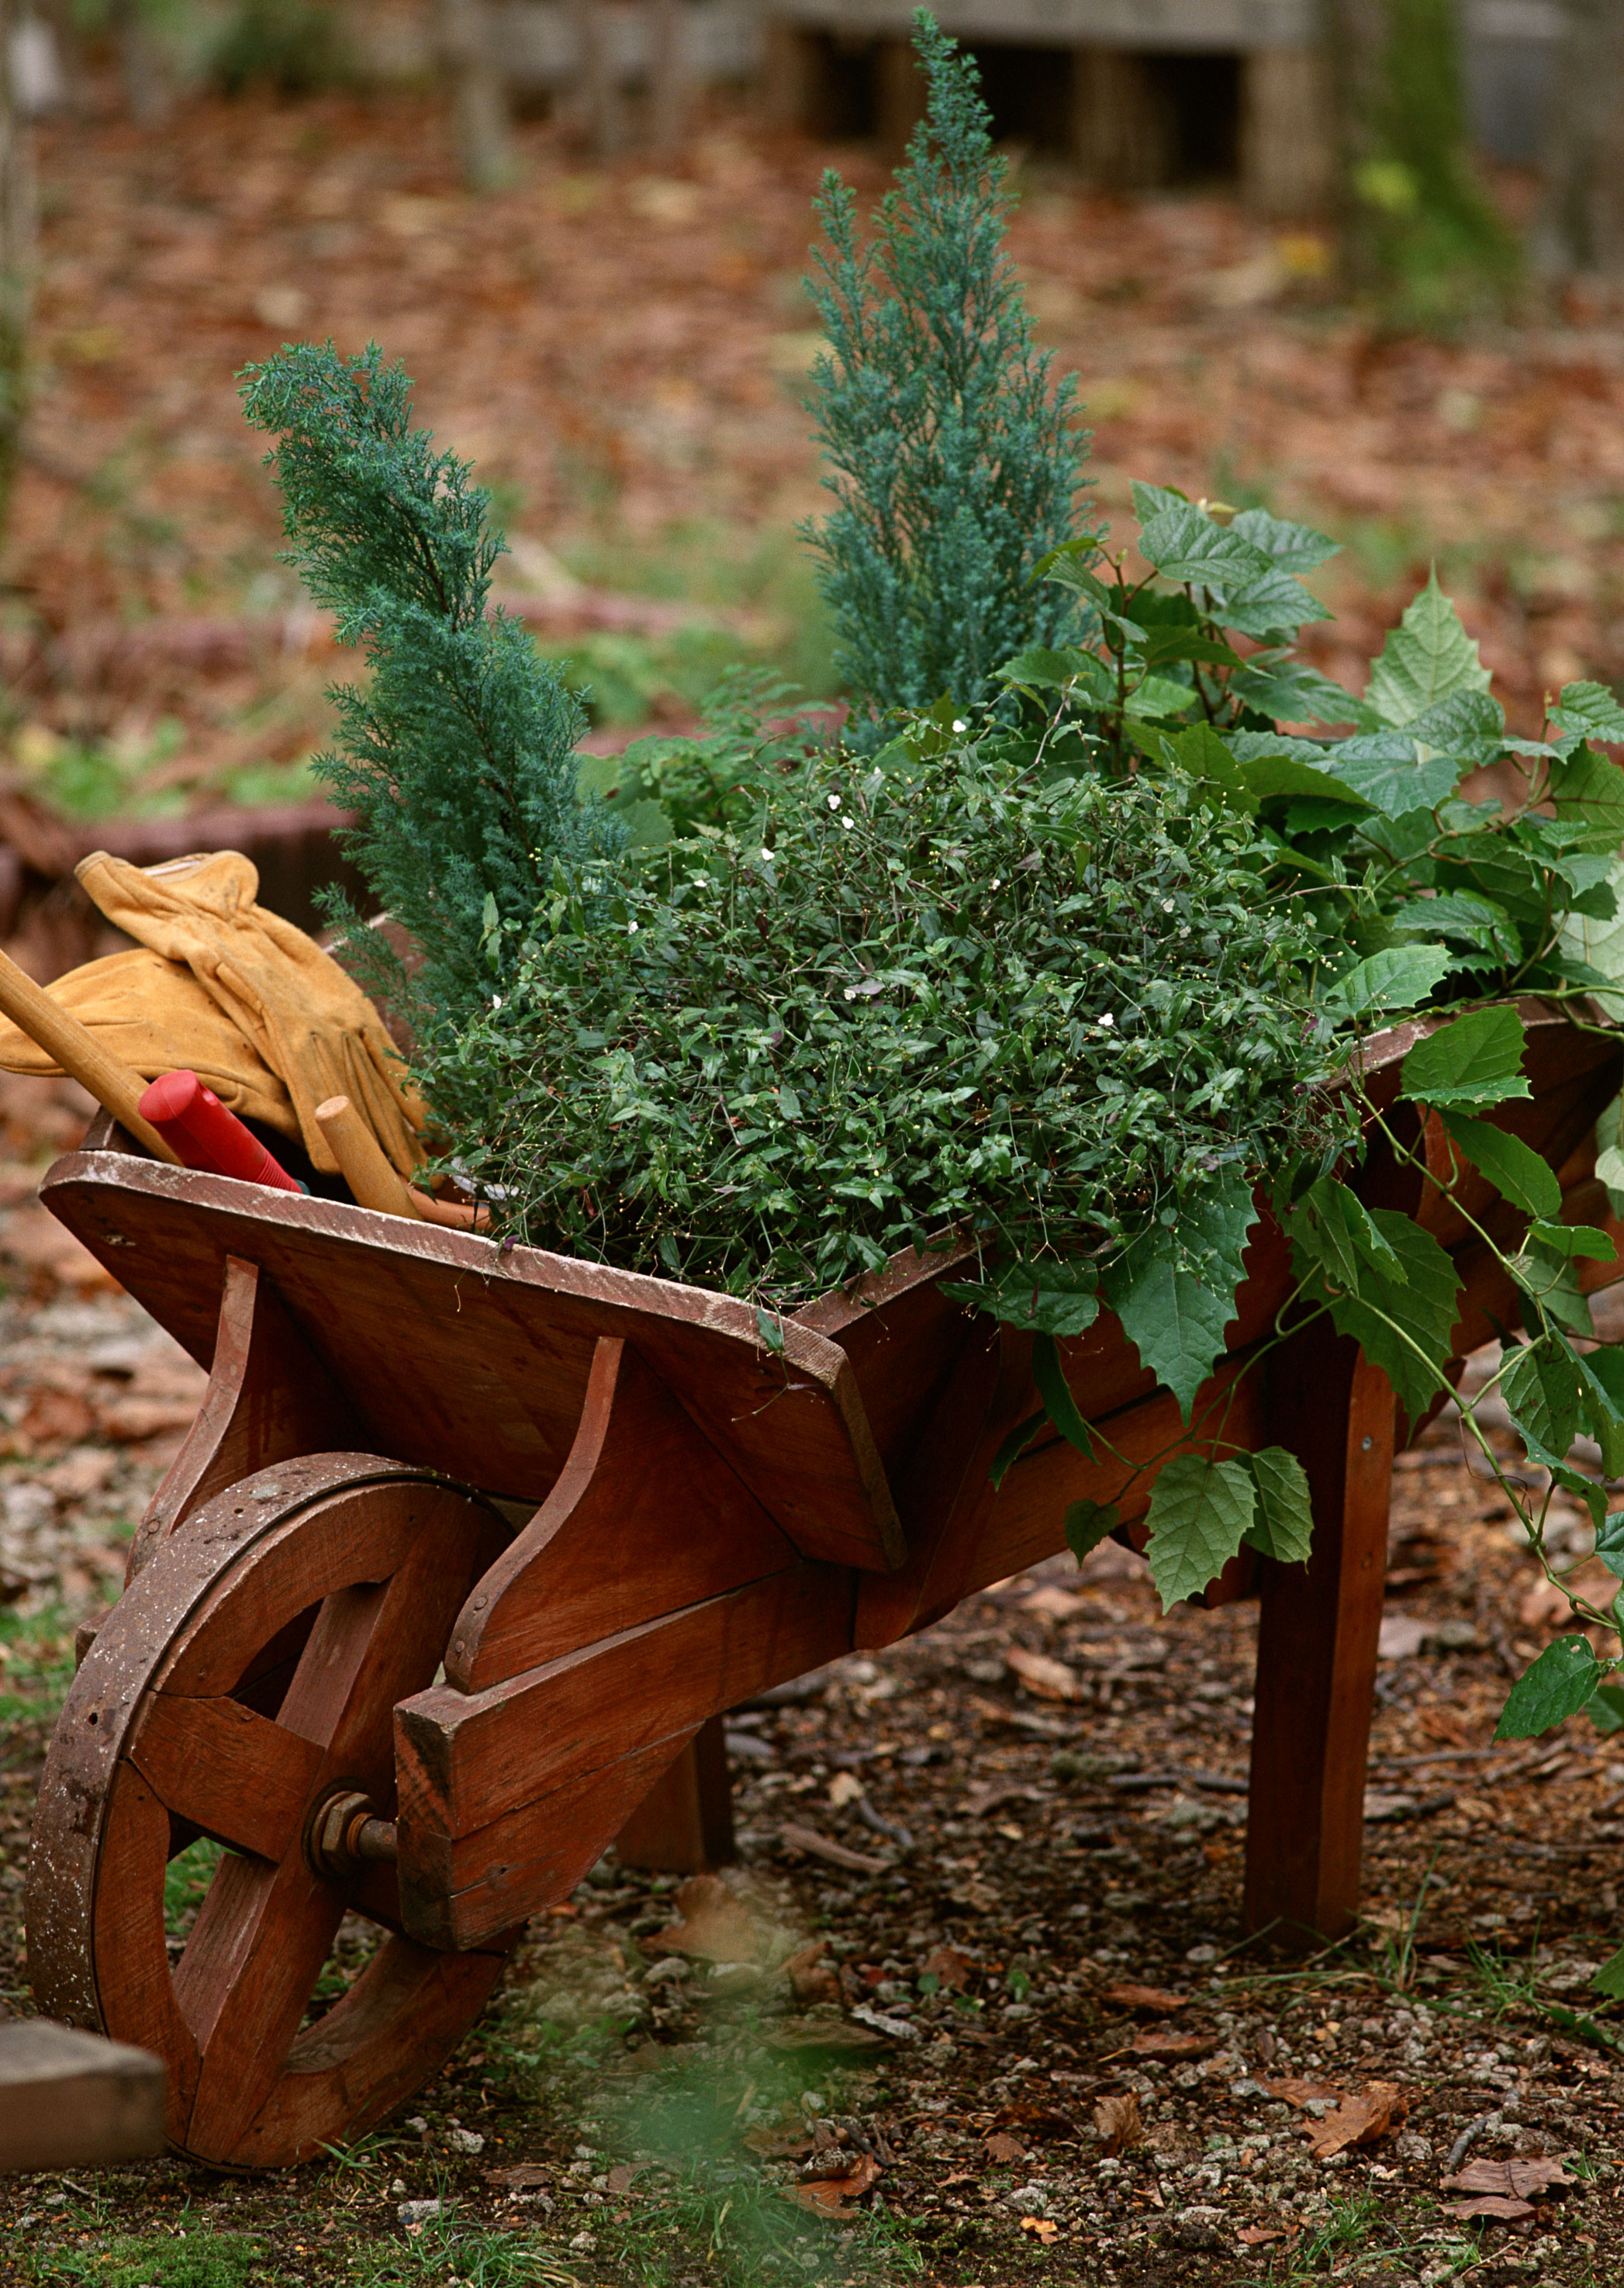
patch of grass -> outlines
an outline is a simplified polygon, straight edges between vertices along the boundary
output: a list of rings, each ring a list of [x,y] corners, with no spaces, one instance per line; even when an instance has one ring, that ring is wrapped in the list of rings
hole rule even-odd
[[[405,2240],[371,2243],[357,2255],[352,2276],[359,2288],[415,2288],[415,2284],[457,2282],[461,2288],[581,2288],[582,2276],[537,2243],[534,2235],[463,2227],[450,2206],[426,2220],[421,2231]]]
[[[61,1608],[53,1606],[27,1617],[0,1609],[0,1726],[30,1722],[47,1726],[54,1722],[73,1679],[72,1627]]]
[[[179,1939],[187,1935],[223,1855],[223,1847],[206,1838],[199,1838],[168,1863],[164,1881],[164,1917],[166,1934]]]
[[[83,2249],[39,2250],[33,2257],[32,2279],[43,2288],[57,2288],[58,2284],[95,2284],[95,2288],[246,2288],[256,2269],[262,2269],[269,2252],[265,2244],[246,2235],[222,2233],[198,2220],[182,2238],[170,2233],[100,2236]]]
[[[1498,2020],[1517,2010],[1539,2010],[1543,2006],[1537,1991],[1538,1970],[1533,1959],[1521,1963],[1507,1956],[1500,1948],[1473,1943],[1468,1947],[1467,1960],[1494,2019]]]

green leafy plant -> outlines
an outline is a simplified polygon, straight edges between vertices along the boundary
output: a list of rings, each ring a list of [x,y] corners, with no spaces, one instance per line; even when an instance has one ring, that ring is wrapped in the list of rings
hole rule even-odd
[[[1074,382],[1051,386],[1050,359],[1034,349],[1031,321],[1002,242],[1010,199],[974,68],[922,9],[915,15],[915,44],[930,87],[926,116],[876,217],[877,242],[860,240],[853,192],[830,171],[816,206],[828,236],[808,288],[831,346],[813,368],[811,403],[838,505],[823,525],[806,531],[820,559],[820,586],[836,621],[837,664],[853,704],[852,743],[872,751],[890,710],[928,707],[945,695],[961,713],[988,696],[993,671],[1021,645],[1057,641],[1075,621],[1074,601],[1034,586],[1029,575],[1046,551],[1071,537],[1084,441],[1072,427]]]
[[[279,441],[269,460],[282,490],[289,555],[316,601],[337,613],[341,640],[365,647],[373,670],[369,684],[336,688],[337,741],[314,767],[360,822],[345,841],[382,904],[415,941],[424,965],[411,981],[340,895],[330,901],[366,981],[424,1018],[463,1019],[488,996],[494,924],[525,921],[555,885],[620,846],[621,831],[600,806],[578,798],[574,748],[583,727],[580,707],[520,624],[487,603],[491,568],[504,544],[487,523],[487,495],[471,485],[470,466],[410,423],[410,380],[374,346],[346,361],[329,345],[298,344],[245,372],[242,397],[249,422]]]

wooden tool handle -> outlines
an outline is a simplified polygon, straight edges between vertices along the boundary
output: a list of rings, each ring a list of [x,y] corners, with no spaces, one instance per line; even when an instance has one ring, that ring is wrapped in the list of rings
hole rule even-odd
[[[316,1107],[314,1116],[358,1204],[381,1212],[416,1219],[407,1185],[384,1153],[370,1129],[347,1097],[337,1096]]]
[[[83,1024],[55,1001],[4,952],[0,952],[0,1009],[67,1074],[85,1087],[113,1116],[160,1161],[181,1165],[178,1154],[139,1113],[139,1103],[147,1084],[143,1076],[107,1049]]]

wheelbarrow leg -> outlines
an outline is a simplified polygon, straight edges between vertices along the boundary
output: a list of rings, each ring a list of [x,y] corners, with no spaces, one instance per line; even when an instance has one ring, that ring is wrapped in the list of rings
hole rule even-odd
[[[707,1871],[733,1860],[735,1855],[730,1778],[722,1718],[713,1716],[701,1725],[696,1736],[653,1788],[615,1839],[615,1853],[622,1866],[656,1872],[688,1874]]]
[[[1282,1347],[1270,1362],[1270,1435],[1298,1455],[1310,1478],[1314,1525],[1312,1556],[1304,1567],[1264,1562],[1251,1773],[1245,1920],[1254,1932],[1271,1927],[1288,1944],[1337,1939],[1352,1926],[1359,1904],[1366,1767],[1385,1570],[1387,1527],[1394,1436],[1394,1399],[1387,1377],[1322,1319]]]

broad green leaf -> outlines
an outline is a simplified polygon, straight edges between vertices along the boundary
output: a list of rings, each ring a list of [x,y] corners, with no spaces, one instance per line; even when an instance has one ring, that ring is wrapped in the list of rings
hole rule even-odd
[[[1504,711],[1486,689],[1458,691],[1406,723],[1406,735],[1434,750],[1478,766],[1498,759],[1503,747]]]
[[[1586,1709],[1596,1730],[1605,1736],[1624,1729],[1624,1691],[1614,1684],[1599,1685]],[[1620,1952],[1604,1970],[1596,1982],[1616,1968],[1624,1971],[1624,1952]],[[1607,1990],[1624,1998],[1624,1981],[1620,1985]]]
[[[1592,1981],[1594,1988],[1613,1999],[1624,1999],[1624,1950],[1620,1950],[1596,1972]],[[1620,1715],[1620,1721],[1624,1723],[1624,1715]]]
[[[1617,1248],[1606,1234],[1595,1227],[1582,1225],[1568,1225],[1541,1219],[1531,1227],[1530,1238],[1538,1240],[1555,1253],[1574,1259],[1611,1262],[1617,1259]]]
[[[1326,675],[1296,661],[1284,661],[1269,667],[1249,663],[1231,678],[1230,690],[1250,708],[1278,721],[1374,726],[1374,719],[1361,702]]]
[[[1097,665],[1092,655],[1076,647],[1059,650],[1031,646],[1018,653],[995,671],[995,679],[1025,684],[1038,687],[1066,687],[1086,671],[1085,663]]]
[[[1533,1217],[1554,1218],[1560,1214],[1562,1194],[1557,1179],[1543,1157],[1518,1138],[1485,1121],[1446,1108],[1440,1114],[1446,1130],[1467,1160],[1493,1184],[1502,1196]]]
[[[1390,632],[1370,677],[1365,699],[1386,723],[1400,727],[1457,692],[1487,690],[1492,679],[1480,662],[1477,645],[1465,632],[1453,603],[1439,587],[1434,568],[1428,583],[1406,609],[1400,625]]]
[[[1561,926],[1558,941],[1565,951],[1591,966],[1604,977],[1624,987],[1624,858],[1618,860],[1611,870],[1607,879],[1613,891],[1617,910],[1610,918],[1570,913]],[[1599,993],[1595,997],[1606,1015],[1616,1022],[1624,1021],[1624,991]]]
[[[1293,576],[1271,568],[1268,572],[1242,584],[1238,583],[1214,589],[1214,615],[1224,626],[1260,639],[1270,640],[1293,633],[1304,624],[1331,618],[1328,608],[1319,602]]]
[[[1395,910],[1390,918],[1396,929],[1429,939],[1441,938],[1466,943],[1510,961],[1520,952],[1516,930],[1505,910],[1489,899],[1470,891],[1447,891],[1411,899]]]
[[[1186,503],[1161,511],[1144,526],[1138,544],[1143,556],[1169,580],[1223,588],[1260,579],[1276,569],[1266,554],[1238,532],[1214,523],[1205,512]]]
[[[1609,743],[1624,743],[1624,708],[1607,687],[1593,681],[1579,681],[1565,686],[1557,706],[1551,711],[1551,719],[1561,731],[1596,737]]]
[[[1592,1339],[1596,1334],[1588,1304],[1579,1285],[1572,1257],[1546,1246],[1533,1227],[1527,1240],[1509,1265],[1521,1290],[1521,1307],[1525,1327],[1531,1335],[1541,1334],[1548,1321],[1573,1333]]]
[[[1177,1453],[1163,1466],[1153,1484],[1148,1516],[1150,1536],[1145,1553],[1164,1611],[1183,1599],[1201,1593],[1240,1548],[1253,1522],[1256,1502],[1256,1487],[1246,1460],[1237,1458],[1216,1463],[1202,1453]]]
[[[1245,510],[1234,518],[1230,527],[1274,561],[1279,568],[1295,575],[1306,574],[1341,551],[1340,545],[1311,528],[1277,518],[1259,508]]]
[[[1436,1240],[1398,1210],[1371,1210],[1372,1221],[1399,1262],[1398,1276],[1382,1273],[1373,1262],[1361,1262],[1358,1293],[1337,1292],[1327,1295],[1331,1318],[1338,1331],[1359,1342],[1369,1359],[1387,1372],[1401,1404],[1412,1418],[1420,1416],[1446,1381],[1443,1369],[1451,1357],[1460,1281],[1448,1256]],[[1306,1248],[1294,1227],[1292,1257],[1298,1276],[1309,1277],[1321,1269],[1318,1253]]]
[[[1256,1219],[1256,1209],[1245,1179],[1232,1172],[1203,1198],[1190,1202],[1177,1232],[1159,1227],[1106,1269],[1105,1296],[1144,1364],[1177,1399],[1184,1419],[1189,1421],[1197,1391],[1224,1349],[1224,1331],[1232,1318],[1247,1236]]]
[[[1239,763],[1243,780],[1259,802],[1296,797],[1350,804],[1356,813],[1367,813],[1374,806],[1339,779],[1330,768],[1321,769],[1282,751],[1271,754],[1256,756]]]
[[[1192,508],[1188,497],[1176,489],[1156,486],[1133,480],[1131,487],[1134,513],[1143,528],[1161,514]]]
[[[1046,1410],[1041,1409],[1015,1427],[1003,1441],[989,1468],[989,1478],[995,1490],[1001,1487],[1004,1477],[1034,1435],[1048,1424],[1049,1418]]]
[[[1023,1330],[1064,1338],[1083,1334],[1098,1315],[1097,1275],[1090,1266],[1050,1259],[1035,1263],[1023,1260],[1004,1266],[992,1281],[942,1283],[941,1293]]]
[[[1567,1635],[1550,1644],[1511,1689],[1493,1736],[1495,1740],[1536,1737],[1553,1728],[1588,1704],[1603,1674],[1588,1638]]]
[[[1185,712],[1197,703],[1197,694],[1191,687],[1153,673],[1146,676],[1128,693],[1128,704],[1136,715],[1144,717],[1175,716]]]
[[[1225,742],[1210,725],[1198,723],[1163,741],[1163,753],[1196,784],[1216,786],[1228,806],[1249,814],[1256,810],[1256,802],[1247,779]]]
[[[1318,1261],[1330,1283],[1351,1293],[1359,1291],[1363,1265],[1368,1264],[1386,1276],[1396,1278],[1402,1273],[1398,1258],[1374,1222],[1368,1211],[1348,1187],[1327,1176],[1318,1179],[1293,1206],[1289,1220],[1290,1232],[1307,1254]]]
[[[1624,1578],[1624,1511],[1604,1513],[1598,1529],[1595,1553],[1616,1577]]]
[[[1417,1007],[1426,1000],[1453,965],[1449,953],[1438,945],[1398,945],[1369,956],[1342,974],[1327,990],[1324,1005],[1336,1021],[1368,1015],[1388,1014]]]
[[[1501,1005],[1470,1013],[1433,1033],[1409,1052],[1402,1064],[1400,1096],[1439,1108],[1451,1108],[1470,1112],[1486,1110],[1511,1098],[1528,1098],[1532,1087],[1522,1071],[1526,1030],[1514,1009]]]
[[[1176,662],[1189,662],[1237,667],[1242,664],[1238,655],[1228,646],[1192,628],[1173,625],[1152,629],[1145,641],[1143,653],[1148,665],[1155,666]]]
[[[1120,1521],[1120,1513],[1116,1504],[1102,1505],[1091,1499],[1083,1499],[1069,1504],[1065,1512],[1064,1527],[1067,1545],[1080,1564],[1092,1550],[1115,1531]]]
[[[1605,833],[1615,846],[1624,840],[1624,768],[1585,744],[1565,761],[1553,761],[1549,771],[1550,796],[1557,823],[1576,823]]]
[[[1400,819],[1418,811],[1433,811],[1453,794],[1462,767],[1453,757],[1429,752],[1399,732],[1360,734],[1341,742],[1333,750],[1336,775],[1345,784],[1389,817]]]
[[[1583,1424],[1600,1449],[1604,1471],[1610,1479],[1624,1475],[1624,1353],[1610,1347],[1576,1355],[1582,1388]],[[1624,1513],[1620,1514],[1620,1529],[1624,1532]],[[1623,1573],[1624,1567],[1610,1569]]]
[[[1554,1334],[1548,1334],[1517,1349],[1501,1373],[1499,1389],[1516,1426],[1533,1457],[1549,1467],[1561,1467],[1577,1434],[1583,1408],[1584,1389],[1579,1369],[1566,1344]]]
[[[1624,1214],[1624,1148],[1615,1144],[1604,1148],[1597,1155],[1596,1174],[1607,1192],[1610,1205],[1615,1215]]]
[[[1248,1458],[1257,1498],[1254,1519],[1244,1538],[1263,1554],[1282,1563],[1303,1562],[1310,1554],[1313,1531],[1309,1482],[1299,1460],[1283,1447],[1266,1447]]]
[[[1054,1339],[1046,1333],[1036,1336],[1033,1347],[1033,1373],[1050,1421],[1070,1444],[1091,1460],[1095,1457],[1087,1425],[1078,1409],[1065,1376]]]

